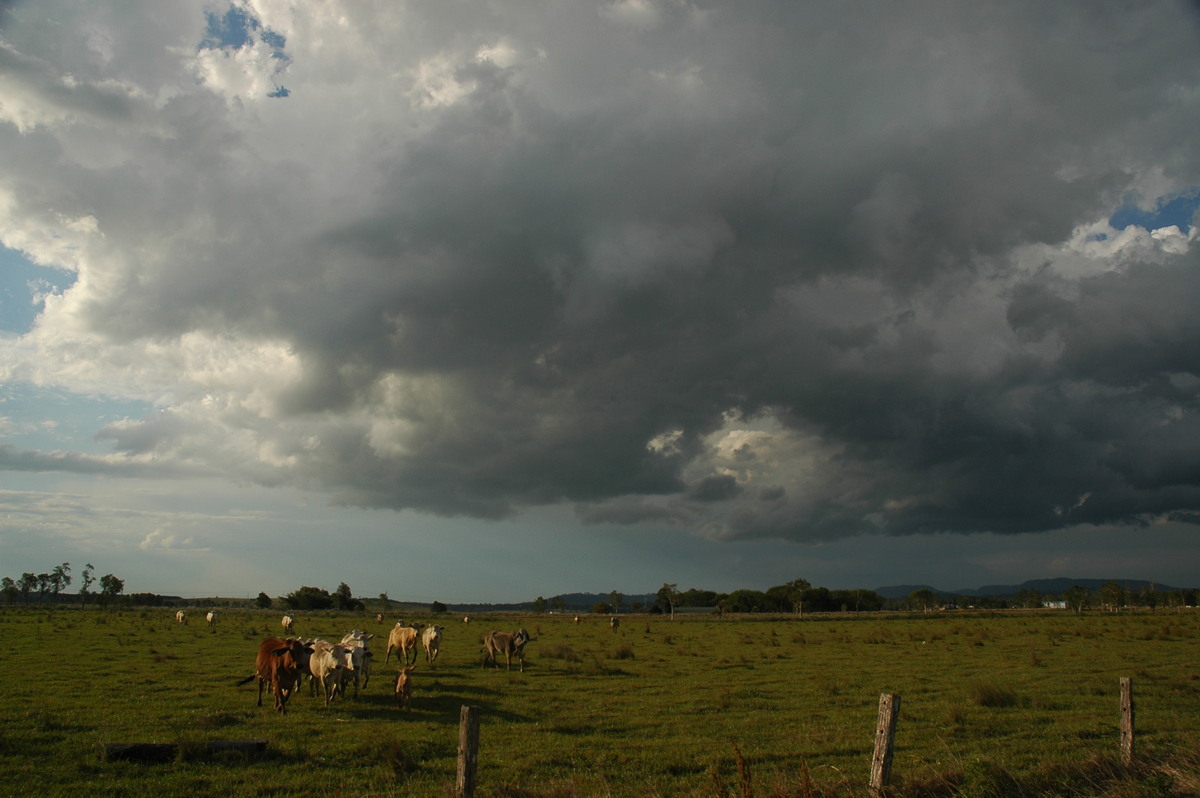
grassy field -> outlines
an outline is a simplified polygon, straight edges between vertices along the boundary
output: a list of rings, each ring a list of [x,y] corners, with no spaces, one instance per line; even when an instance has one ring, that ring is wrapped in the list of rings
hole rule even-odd
[[[255,706],[257,687],[233,685],[251,672],[258,641],[277,632],[279,613],[223,610],[216,630],[208,629],[197,611],[187,626],[174,623],[173,610],[0,609],[8,672],[0,701],[0,795],[444,796],[453,793],[460,707],[480,707],[481,736],[477,795],[540,798],[551,796],[854,796],[866,794],[879,697],[887,692],[902,696],[892,777],[895,795],[1194,795],[1200,791],[1195,763],[1200,746],[1200,616],[1194,611],[1126,615],[1043,613],[738,618],[625,616],[617,633],[599,616],[509,616],[433,619],[447,627],[437,665],[417,668],[412,710],[397,710],[390,690],[395,664],[382,665],[388,626],[370,616],[315,614],[297,618],[297,635],[336,638],[353,627],[376,632],[374,677],[360,696],[327,706],[304,691],[290,702],[287,716]],[[489,629],[513,630],[522,625],[533,634],[525,673],[480,668],[480,634]],[[1140,766],[1125,771],[1118,764],[1119,678],[1134,681]],[[105,760],[105,745],[129,742],[178,743],[177,759],[163,765]],[[206,750],[205,741],[259,739],[269,742],[264,755]]]

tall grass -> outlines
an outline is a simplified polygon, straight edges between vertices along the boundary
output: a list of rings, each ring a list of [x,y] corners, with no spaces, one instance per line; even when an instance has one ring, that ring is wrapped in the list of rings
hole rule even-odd
[[[180,626],[167,611],[0,608],[0,634],[8,644],[8,677],[0,694],[0,795],[245,795],[446,796],[454,783],[459,711],[464,703],[481,707],[480,796],[852,796],[865,795],[879,694],[902,695],[891,791],[896,796],[1200,795],[1200,666],[1196,659],[1200,617],[1190,613],[1101,616],[1027,613],[995,614],[638,619],[613,633],[604,616],[577,625],[560,616],[474,618],[471,626],[447,623],[439,661],[417,666],[412,710],[398,711],[390,691],[395,670],[378,656],[371,682],[358,698],[326,706],[303,689],[283,716],[255,705],[257,688],[232,686],[251,671],[258,640],[276,633],[277,613],[225,610],[215,633],[199,623]],[[485,630],[530,629],[525,673],[480,667],[480,636]],[[1119,680],[1133,676],[1138,715],[1138,759],[1131,768],[1118,765]],[[374,630],[380,655],[387,628],[362,615],[315,614],[298,618],[298,634],[333,638],[354,627]],[[104,760],[105,743],[173,742],[181,753],[166,765]],[[209,748],[208,740],[267,739],[263,756]]]

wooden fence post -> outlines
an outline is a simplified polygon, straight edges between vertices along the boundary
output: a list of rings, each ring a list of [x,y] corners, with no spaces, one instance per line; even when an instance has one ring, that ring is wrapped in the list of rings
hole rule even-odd
[[[870,777],[870,791],[879,796],[890,781],[890,773],[893,756],[893,749],[896,723],[900,705],[900,695],[882,694],[880,700],[874,752]]]
[[[456,786],[456,798],[473,798],[475,786],[478,757],[479,731],[479,710],[477,706],[461,706]]]
[[[1122,763],[1127,766],[1132,764],[1134,756],[1134,704],[1131,677],[1120,677],[1120,746]]]

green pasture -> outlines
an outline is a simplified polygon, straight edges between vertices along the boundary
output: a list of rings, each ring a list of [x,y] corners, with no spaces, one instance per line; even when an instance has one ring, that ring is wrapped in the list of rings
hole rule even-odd
[[[327,706],[304,690],[290,701],[286,716],[256,705],[257,687],[233,685],[251,672],[258,642],[278,633],[279,612],[224,610],[214,631],[195,609],[187,626],[175,623],[174,610],[0,609],[7,667],[0,699],[0,795],[448,796],[453,790],[461,706],[478,706],[481,720],[477,796],[643,796],[865,794],[881,693],[901,696],[893,772],[894,785],[939,784],[946,795],[972,795],[970,784],[987,783],[995,795],[997,781],[1064,766],[1116,760],[1119,741],[1119,679],[1128,675],[1135,686],[1138,757],[1192,756],[1200,733],[1200,617],[1193,611],[1126,614],[1011,613],[737,618],[626,616],[615,633],[602,616],[518,616],[417,618],[445,625],[441,657],[432,668],[420,660],[411,711],[397,710],[391,693],[396,661],[383,665],[389,621],[379,625],[372,615],[298,614],[297,636],[335,638],[354,627],[376,632],[374,676],[362,695]],[[489,629],[512,631],[522,625],[532,633],[525,673],[481,668],[480,636]],[[178,743],[177,757],[164,765],[105,760],[105,745],[128,742]],[[265,755],[207,750],[205,741],[266,739]],[[1150,795],[1188,794],[1161,776]]]

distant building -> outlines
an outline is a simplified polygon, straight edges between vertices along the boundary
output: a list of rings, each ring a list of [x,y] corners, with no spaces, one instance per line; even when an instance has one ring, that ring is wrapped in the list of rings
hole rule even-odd
[[[1064,600],[1047,600],[1042,602],[1041,607],[1051,609],[1067,609],[1067,602]]]

